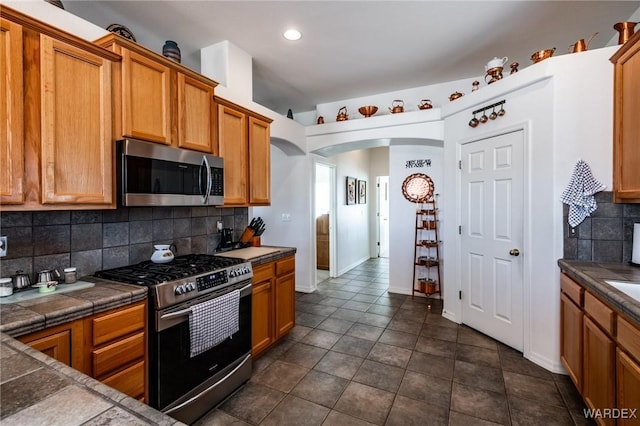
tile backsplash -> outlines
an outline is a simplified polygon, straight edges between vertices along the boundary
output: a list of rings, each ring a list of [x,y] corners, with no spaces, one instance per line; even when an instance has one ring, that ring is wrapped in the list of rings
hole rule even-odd
[[[0,277],[9,277],[19,269],[33,276],[39,270],[77,266],[79,276],[92,274],[96,271],[137,263],[149,259],[153,251],[153,244],[176,244],[177,255],[195,253],[212,253],[220,243],[220,235],[217,231],[217,222],[221,221],[224,228],[234,228],[234,241],[239,239],[240,235],[248,223],[248,208],[188,207],[121,207],[115,210],[16,212],[0,212],[0,234],[8,236],[8,255],[0,260]]]
[[[623,204],[613,203],[613,194],[607,190],[596,194],[597,209],[592,216],[587,218],[572,231],[567,222],[568,206],[564,205],[563,213],[564,239],[564,259],[604,262],[622,262],[627,264],[631,259],[633,224],[640,222],[640,204]]]

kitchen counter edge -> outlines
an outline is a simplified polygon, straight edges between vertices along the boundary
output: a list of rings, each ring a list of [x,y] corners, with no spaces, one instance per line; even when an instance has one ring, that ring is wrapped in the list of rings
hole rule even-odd
[[[1,305],[0,331],[14,338],[68,322],[83,318],[112,309],[126,306],[147,299],[147,287],[113,282],[90,276],[82,277],[83,281],[95,282],[96,286],[67,293],[53,294],[40,298],[12,304]],[[47,302],[47,307],[43,305]]]
[[[12,407],[17,410],[3,417],[3,421],[27,422],[33,424],[40,424],[58,413],[58,398],[71,395],[81,398],[84,404],[83,409],[86,415],[91,417],[85,421],[107,421],[116,419],[131,421],[135,419],[147,424],[175,426],[184,424],[159,411],[108,386],[18,341],[5,333],[0,333],[1,345],[2,363],[10,363],[15,367],[11,369],[10,377],[3,377],[2,388],[8,390],[19,390],[30,377],[37,381],[46,377],[49,382],[54,381],[56,386],[48,392],[39,392],[26,406]]]
[[[264,246],[263,247],[275,248],[279,249],[279,251],[260,256],[255,257],[247,260],[252,263],[252,266],[256,266],[267,263],[279,260],[279,259],[294,255],[295,255],[298,249],[290,247]]]
[[[635,300],[629,296],[605,282],[605,280],[632,281],[640,281],[640,268],[630,265],[619,263],[607,263],[582,261],[559,259],[558,264],[561,270],[581,285],[607,303],[613,308],[640,326],[640,302]]]

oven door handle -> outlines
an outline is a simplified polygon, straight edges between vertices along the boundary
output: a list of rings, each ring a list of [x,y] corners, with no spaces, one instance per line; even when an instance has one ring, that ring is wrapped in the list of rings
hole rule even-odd
[[[181,316],[190,314],[192,311],[191,307],[186,309],[181,310],[174,312],[165,314],[160,317],[160,319],[166,319]]]
[[[168,319],[170,318],[182,316],[190,314],[192,311],[192,307],[174,312],[168,313],[160,316],[160,319]],[[252,283],[250,283],[240,289],[239,288],[240,293],[252,287]]]

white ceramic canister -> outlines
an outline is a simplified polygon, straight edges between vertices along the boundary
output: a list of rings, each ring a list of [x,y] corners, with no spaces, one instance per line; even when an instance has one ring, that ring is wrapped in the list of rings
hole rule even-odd
[[[13,294],[13,286],[12,279],[10,278],[0,278],[0,297],[4,297],[9,296]]]

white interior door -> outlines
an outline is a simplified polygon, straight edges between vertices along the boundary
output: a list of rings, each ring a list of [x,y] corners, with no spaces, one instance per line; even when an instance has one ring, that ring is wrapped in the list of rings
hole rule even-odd
[[[523,351],[523,257],[527,255],[523,252],[523,184],[523,156],[524,132],[521,130],[461,145],[461,214],[462,222],[461,234],[462,322],[518,350]]]
[[[379,247],[377,256],[385,258],[389,257],[389,176],[378,176],[377,181],[378,197],[377,195],[378,203],[377,209],[378,215],[378,243]]]

